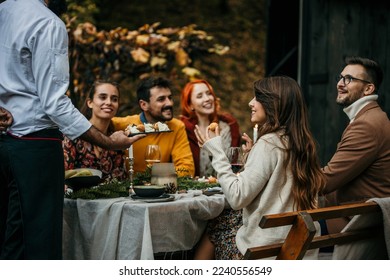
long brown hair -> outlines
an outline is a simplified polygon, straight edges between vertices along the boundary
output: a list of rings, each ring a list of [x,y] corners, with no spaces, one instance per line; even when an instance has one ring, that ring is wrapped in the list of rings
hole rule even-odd
[[[306,107],[301,89],[297,82],[290,77],[282,76],[275,76],[262,79],[254,82],[255,99],[262,104],[266,114],[266,123],[259,128],[259,136],[276,131],[283,134],[280,136],[289,140],[287,141],[281,141],[286,145],[287,157],[284,167],[291,166],[294,183],[292,190],[294,199],[294,203],[298,210],[310,209],[317,208],[318,196],[325,184],[325,177],[321,169],[316,149],[316,144],[309,127]]]

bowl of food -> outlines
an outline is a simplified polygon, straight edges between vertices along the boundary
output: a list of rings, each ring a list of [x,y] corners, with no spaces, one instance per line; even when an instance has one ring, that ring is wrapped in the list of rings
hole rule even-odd
[[[76,169],[66,170],[65,173],[65,184],[74,191],[76,191],[83,188],[89,188],[95,186],[97,186],[100,182],[101,184],[102,173],[100,170],[88,168],[78,168]]]
[[[134,186],[133,189],[137,197],[158,197],[164,194],[166,189],[167,188],[163,185],[140,185],[138,186]]]

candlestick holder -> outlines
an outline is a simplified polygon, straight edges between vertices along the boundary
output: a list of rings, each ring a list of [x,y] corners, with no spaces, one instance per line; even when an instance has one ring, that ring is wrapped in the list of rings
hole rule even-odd
[[[130,182],[129,191],[129,195],[130,195],[134,192],[133,187],[133,177],[134,171],[133,167],[134,163],[134,158],[132,157],[128,157],[129,163],[129,174]]]

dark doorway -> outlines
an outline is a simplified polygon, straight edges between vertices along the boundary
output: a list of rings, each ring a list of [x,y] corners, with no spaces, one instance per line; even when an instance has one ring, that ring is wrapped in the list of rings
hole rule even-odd
[[[268,0],[268,15],[267,24],[268,28],[267,35],[266,76],[276,75],[287,75],[297,80],[298,70],[298,53],[299,31],[299,0]]]

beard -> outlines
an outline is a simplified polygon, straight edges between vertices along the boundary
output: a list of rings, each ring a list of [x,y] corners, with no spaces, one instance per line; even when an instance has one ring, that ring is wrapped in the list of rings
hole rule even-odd
[[[49,9],[59,17],[64,13],[67,11],[67,4],[66,0],[49,0],[48,7]]]
[[[162,108],[161,112],[157,114],[153,114],[155,113],[149,111],[150,116],[156,121],[164,122],[166,121],[170,121],[173,117],[173,108],[172,106],[168,106],[163,108]],[[169,113],[167,112],[168,110],[169,112]]]
[[[336,103],[344,108],[349,106],[361,98],[364,97],[364,94],[360,92],[350,92],[349,94],[339,95],[336,99]]]
[[[337,104],[343,107],[347,107],[352,104],[349,99],[348,97],[344,97],[342,98],[337,98],[336,101]]]

